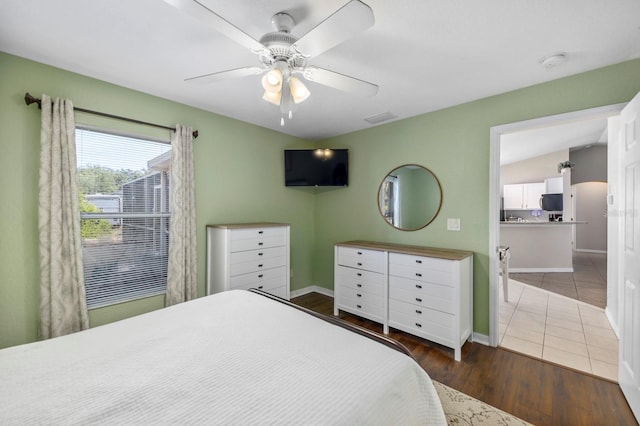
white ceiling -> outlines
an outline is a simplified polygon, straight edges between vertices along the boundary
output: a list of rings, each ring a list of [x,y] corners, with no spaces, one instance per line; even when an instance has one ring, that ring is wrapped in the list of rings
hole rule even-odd
[[[529,129],[502,135],[500,139],[500,164],[504,165],[532,158],[566,149],[576,149],[601,144],[607,144],[608,140],[607,134],[608,119],[601,117],[587,119]]]
[[[111,0],[2,0],[0,19],[0,50],[13,54],[306,139],[316,140],[372,126],[363,118],[388,112],[402,119],[523,87],[640,57],[640,0],[492,0],[484,1],[452,0],[364,0],[372,8],[376,21],[374,26],[332,49],[310,60],[310,64],[378,84],[379,92],[374,98],[362,98],[309,82],[311,97],[299,107],[295,116],[281,129],[279,109],[263,101],[259,75],[204,86],[185,82],[184,78],[257,64],[256,55],[160,0],[115,1]],[[343,5],[347,0],[278,0],[268,1],[234,0],[200,0],[207,6],[256,39],[271,30],[270,18],[275,12],[286,11],[298,22],[292,34],[301,36]],[[547,69],[540,65],[541,58],[555,52],[567,52],[569,61],[555,68]]]

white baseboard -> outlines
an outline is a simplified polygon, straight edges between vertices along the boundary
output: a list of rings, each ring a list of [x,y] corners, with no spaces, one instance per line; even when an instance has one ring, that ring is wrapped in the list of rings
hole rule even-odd
[[[473,333],[472,337],[474,343],[478,343],[487,346],[491,346],[490,343],[489,336],[480,333],[474,332]]]
[[[333,297],[334,295],[333,291],[320,286],[315,285],[311,285],[301,289],[295,290],[290,292],[290,298],[294,298],[314,292],[325,295],[326,296]]]
[[[601,250],[583,249],[576,249],[573,251],[579,252],[590,253],[603,254],[607,254],[607,251],[605,250]]]
[[[620,337],[618,326],[617,322],[615,320],[612,316],[610,310],[607,308],[605,308],[605,314],[617,338],[619,339]]]
[[[570,268],[515,268],[509,267],[509,273],[538,273],[561,272],[568,272],[573,273],[574,271],[572,267]]]

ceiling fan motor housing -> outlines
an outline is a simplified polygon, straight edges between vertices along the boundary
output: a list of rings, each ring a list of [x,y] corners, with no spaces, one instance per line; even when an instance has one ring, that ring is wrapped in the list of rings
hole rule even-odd
[[[259,41],[266,47],[267,51],[259,55],[260,61],[266,66],[271,66],[278,61],[286,61],[293,68],[303,68],[306,64],[306,58],[292,46],[298,39],[290,33],[291,29],[295,23],[292,17],[288,14],[282,12],[272,16],[272,23],[276,31],[268,33],[261,37]]]

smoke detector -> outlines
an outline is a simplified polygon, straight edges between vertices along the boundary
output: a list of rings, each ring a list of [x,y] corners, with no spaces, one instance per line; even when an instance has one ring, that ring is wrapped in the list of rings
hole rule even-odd
[[[545,56],[538,61],[544,68],[549,69],[554,68],[562,64],[568,60],[566,52],[558,52]]]

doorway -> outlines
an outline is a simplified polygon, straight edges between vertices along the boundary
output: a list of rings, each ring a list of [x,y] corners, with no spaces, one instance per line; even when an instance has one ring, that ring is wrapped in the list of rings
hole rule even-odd
[[[491,329],[490,338],[490,343],[495,346],[499,345],[500,335],[500,306],[501,296],[498,254],[496,249],[500,244],[500,198],[500,151],[501,138],[506,135],[530,129],[540,129],[565,123],[577,122],[599,118],[604,119],[619,114],[625,104],[619,104],[582,111],[547,117],[495,127],[491,129],[490,218],[490,243],[491,251],[490,274],[490,304],[491,310],[490,325]],[[525,318],[529,315],[541,314],[552,308],[559,311],[570,309],[562,300],[558,301],[543,292],[536,292],[534,288],[525,288],[510,290],[510,294],[520,297],[526,294],[530,300],[522,304],[528,307],[528,312],[521,313],[521,317]],[[575,306],[575,312],[577,316],[586,317],[592,312],[587,311],[588,306]],[[615,312],[609,316],[609,320],[603,315],[604,322],[614,322],[614,330],[617,335]],[[609,262],[614,264],[617,262],[615,251]]]

